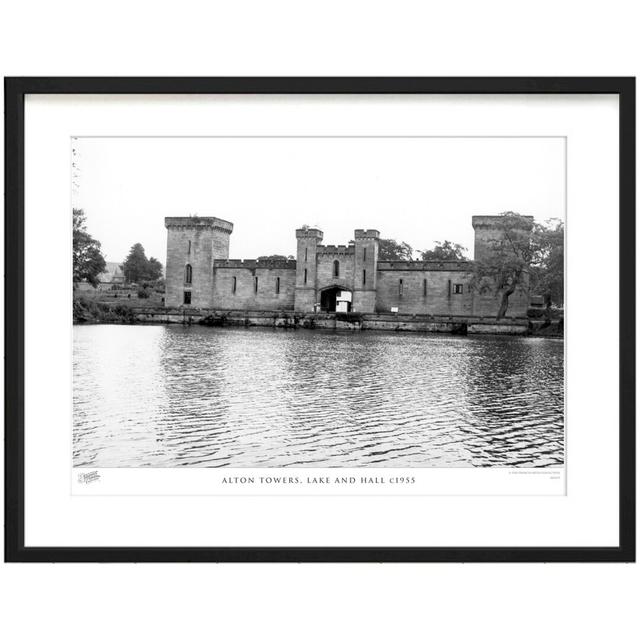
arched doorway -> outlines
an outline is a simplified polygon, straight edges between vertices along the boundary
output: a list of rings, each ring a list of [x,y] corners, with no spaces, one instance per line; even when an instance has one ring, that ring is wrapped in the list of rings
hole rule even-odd
[[[350,312],[352,296],[351,291],[339,286],[332,286],[321,291],[320,300],[320,306],[322,311],[332,313],[337,311],[340,312]]]

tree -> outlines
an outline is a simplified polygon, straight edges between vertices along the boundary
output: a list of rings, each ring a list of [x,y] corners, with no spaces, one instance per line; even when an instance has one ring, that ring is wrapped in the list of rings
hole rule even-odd
[[[535,245],[531,232],[532,224],[529,219],[514,212],[505,212],[502,216],[497,228],[499,232],[493,240],[488,241],[490,246],[481,259],[474,262],[472,278],[470,283],[472,288],[480,293],[484,293],[493,290],[500,298],[500,303],[496,318],[501,320],[506,314],[510,297],[515,291],[518,286],[527,288],[529,284],[529,276],[531,265],[534,261]]]
[[[137,283],[146,279],[148,261],[143,247],[140,243],[136,243],[132,247],[122,266],[124,275],[127,281],[131,283]]]
[[[458,260],[462,260],[466,259],[465,253],[467,249],[461,245],[447,240],[443,242],[436,241],[433,249],[429,250],[419,251],[420,256],[420,260],[424,261],[437,260],[435,261]]]
[[[411,246],[405,242],[398,242],[392,239],[380,239],[379,244],[379,249],[378,260],[383,261],[412,261],[413,251]]]
[[[288,255],[290,256],[287,256],[279,254],[273,254],[271,255],[266,255],[260,256],[259,255],[258,260],[262,261],[267,260],[279,260],[283,261],[296,259],[293,257],[295,256]]]
[[[86,230],[86,217],[83,210],[73,208],[73,282],[76,283],[84,281],[88,282],[95,287],[99,284],[99,275],[105,271],[106,263],[101,251],[101,246],[100,242],[94,239]]]
[[[534,258],[531,268],[531,292],[536,295],[543,295],[549,303],[553,302],[558,305],[562,305],[564,300],[564,223],[558,219],[551,219],[542,224],[534,225],[532,237],[534,244]]]
[[[153,257],[150,257],[148,263],[147,280],[155,282],[161,279],[163,270],[162,265],[158,260]]]
[[[122,267],[126,280],[131,283],[140,283],[148,281],[156,282],[162,275],[162,265],[159,261],[152,257],[148,259],[145,254],[145,250],[140,243],[136,243],[132,247],[127,257],[122,265]]]

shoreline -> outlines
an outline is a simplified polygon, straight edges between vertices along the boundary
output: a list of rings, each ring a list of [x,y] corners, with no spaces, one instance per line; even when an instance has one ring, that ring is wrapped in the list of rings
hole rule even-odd
[[[415,315],[388,313],[360,314],[354,313],[300,313],[292,311],[252,311],[146,307],[137,307],[125,305],[110,305],[94,302],[89,305],[74,305],[73,324],[179,324],[218,327],[267,327],[287,329],[324,329],[348,331],[362,331],[371,330],[405,332],[446,333],[457,335],[502,335],[548,337],[563,338],[563,320],[554,320],[549,324],[540,319],[506,317],[500,320],[477,316],[455,316]]]

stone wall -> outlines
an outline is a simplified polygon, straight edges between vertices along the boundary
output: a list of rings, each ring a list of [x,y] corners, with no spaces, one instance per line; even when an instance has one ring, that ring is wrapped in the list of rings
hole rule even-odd
[[[523,319],[514,320],[506,319],[500,321],[470,316],[458,316],[452,317],[391,314],[298,314],[294,312],[229,310],[225,311],[189,309],[185,308],[181,310],[137,308],[132,310],[136,322],[145,323],[188,324],[202,324],[210,326],[233,326],[283,328],[288,329],[373,330],[403,332],[426,332],[464,334],[484,334],[527,335],[530,330],[528,321]]]
[[[216,260],[214,270],[213,308],[220,309],[247,310],[293,310],[294,306],[296,272],[295,267],[295,261],[263,263],[262,261],[248,260],[238,261],[226,261],[226,266],[217,266],[225,263]]]
[[[390,311],[392,307],[398,308],[398,313],[437,315],[469,315],[473,313],[473,294],[469,288],[470,272],[445,263],[443,268],[431,269],[428,263],[414,262],[407,268],[400,268],[397,263],[379,263],[376,311],[382,313]],[[456,293],[456,289],[461,287],[463,293]]]

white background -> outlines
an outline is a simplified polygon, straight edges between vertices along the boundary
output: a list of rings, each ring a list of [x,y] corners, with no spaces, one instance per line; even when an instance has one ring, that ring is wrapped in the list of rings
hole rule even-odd
[[[305,7],[299,2],[235,3],[155,3],[112,2],[101,6],[84,3],[13,3],[1,18],[4,28],[0,42],[3,75],[386,75],[636,75],[640,68],[633,2],[544,2],[516,6],[513,2],[399,3],[327,2]],[[330,637],[567,638],[632,637],[639,625],[636,610],[640,573],[637,566],[552,565],[246,566],[13,566],[0,568],[2,623],[10,638],[214,637]]]

